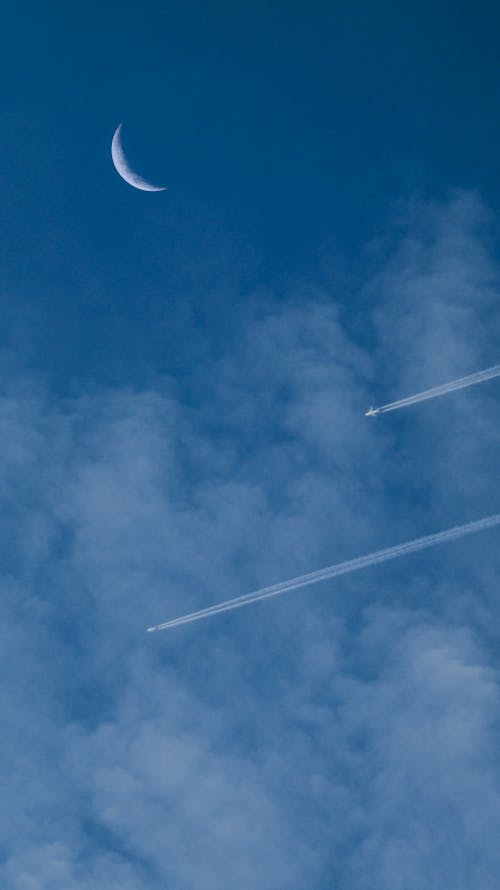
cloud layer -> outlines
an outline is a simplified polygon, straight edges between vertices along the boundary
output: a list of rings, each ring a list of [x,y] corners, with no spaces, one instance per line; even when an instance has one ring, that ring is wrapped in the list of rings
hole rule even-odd
[[[458,194],[446,205],[407,208],[395,239],[370,247],[370,276],[359,302],[367,316],[345,313],[341,293],[304,293],[285,302],[256,300],[255,311],[241,309],[241,336],[208,368],[199,398],[187,402],[167,378],[143,390],[122,387],[62,400],[27,375],[7,377],[0,407],[3,435],[0,472],[4,502],[2,514],[2,786],[4,790],[2,885],[15,890],[172,887],[181,890],[344,888],[351,890],[422,890],[431,886],[494,888],[500,868],[496,827],[499,814],[498,725],[495,714],[498,686],[496,532],[401,561],[156,637],[144,633],[148,625],[285,578],[494,512],[498,453],[498,381],[375,422],[364,418],[365,408],[498,362],[493,312],[498,271],[483,243],[487,217],[476,195]],[[369,345],[357,334],[364,325],[373,332]]]

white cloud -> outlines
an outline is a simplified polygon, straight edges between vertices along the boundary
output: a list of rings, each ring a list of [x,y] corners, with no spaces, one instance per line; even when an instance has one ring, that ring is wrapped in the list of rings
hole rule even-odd
[[[0,875],[7,888],[81,890],[92,887],[265,888],[339,887],[423,890],[431,885],[493,887],[498,871],[495,825],[498,818],[498,727],[492,719],[499,678],[491,637],[497,618],[494,533],[336,582],[169,634],[147,636],[149,624],[289,576],[488,513],[494,504],[496,434],[493,390],[466,395],[467,425],[458,402],[443,407],[441,416],[428,406],[389,423],[367,421],[362,413],[374,398],[374,379],[387,399],[405,394],[389,387],[431,384],[480,367],[495,339],[486,324],[496,272],[477,235],[483,213],[477,199],[461,195],[444,208],[420,210],[397,251],[377,259],[381,269],[371,287],[380,347],[369,356],[343,329],[333,298],[304,296],[248,322],[241,343],[208,371],[204,391],[194,407],[180,403],[167,381],[147,390],[111,390],[61,402],[33,383],[13,384],[0,405],[3,433],[0,473],[3,489],[2,664],[4,835],[8,849]]]

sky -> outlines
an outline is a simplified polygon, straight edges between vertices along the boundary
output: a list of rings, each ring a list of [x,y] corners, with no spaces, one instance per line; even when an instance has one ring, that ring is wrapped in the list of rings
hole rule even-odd
[[[499,380],[375,418],[364,411],[499,363],[499,11],[488,3],[200,3],[146,3],[19,4],[4,17],[0,58],[2,138],[0,471],[2,782],[0,885],[8,890],[303,890],[426,890],[430,887],[495,890],[500,864],[498,529],[163,633],[147,634],[146,627],[301,574],[498,512]],[[126,155],[141,175],[168,188],[151,194],[128,187],[112,167],[109,145],[120,121]]]

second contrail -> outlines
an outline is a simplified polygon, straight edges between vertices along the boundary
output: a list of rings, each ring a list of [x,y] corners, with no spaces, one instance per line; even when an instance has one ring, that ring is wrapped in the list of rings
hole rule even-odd
[[[392,559],[454,540],[461,537],[500,525],[500,513],[427,536],[419,538],[357,558],[326,567],[317,571],[290,579],[188,614],[148,628],[148,632],[164,630],[244,606],[265,599],[280,595],[289,591],[371,566]]]
[[[385,405],[375,408],[371,408],[366,412],[366,416],[373,416],[407,407],[420,402],[450,393],[456,390],[462,389],[491,379],[500,376],[500,365],[496,365],[491,367],[464,377],[454,380],[442,385],[425,390],[413,395]]]

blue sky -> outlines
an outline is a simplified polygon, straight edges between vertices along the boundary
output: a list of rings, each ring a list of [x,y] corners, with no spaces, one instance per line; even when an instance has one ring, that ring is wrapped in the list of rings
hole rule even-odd
[[[411,4],[186,4],[109,4],[12,10],[2,33],[2,256],[1,528],[2,886],[14,890],[194,890],[300,890],[422,890],[431,886],[497,887],[500,802],[499,740],[498,535],[496,530],[164,634],[147,635],[146,626],[289,577],[498,511],[498,381],[373,420],[363,417],[366,409],[499,362],[498,13],[491,5]],[[110,164],[110,137],[123,119],[125,148],[140,173],[169,188],[150,195],[127,187]]]

